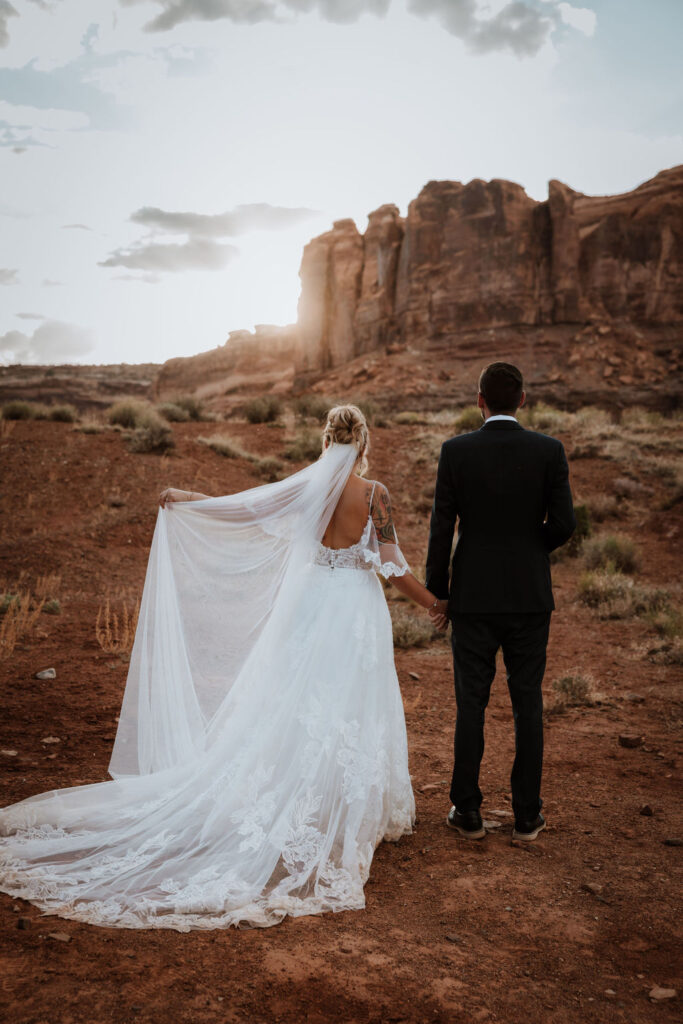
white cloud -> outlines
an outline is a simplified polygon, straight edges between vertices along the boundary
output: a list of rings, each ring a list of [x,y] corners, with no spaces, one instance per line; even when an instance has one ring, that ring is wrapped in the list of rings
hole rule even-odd
[[[57,280],[46,278],[42,279],[42,287],[58,287],[63,286],[64,282]]]
[[[116,250],[104,261],[98,262],[98,266],[107,267],[115,267],[120,266],[132,269],[174,272],[189,270],[220,270],[238,255],[239,250],[233,246],[220,244],[206,239],[190,239],[185,242],[164,244],[143,241],[128,247],[122,247]]]
[[[562,19],[565,23],[578,30],[590,37],[594,35],[597,24],[597,16],[595,12],[588,8],[578,8],[563,0],[557,5]]]
[[[18,276],[18,269],[0,268],[0,285],[11,285],[19,283]]]
[[[133,222],[149,226],[150,228],[173,233],[180,233],[204,237],[222,237],[239,235],[252,230],[270,230],[285,229],[317,215],[319,211],[308,208],[296,208],[272,206],[266,203],[255,203],[237,206],[232,210],[219,214],[209,215],[190,212],[172,212],[153,207],[143,207],[133,213],[130,218]]]
[[[17,330],[11,330],[0,337],[0,358],[5,365],[15,363],[25,363],[38,364],[59,362],[83,356],[92,351],[95,345],[94,332],[78,325],[52,319],[45,319],[31,335]]]

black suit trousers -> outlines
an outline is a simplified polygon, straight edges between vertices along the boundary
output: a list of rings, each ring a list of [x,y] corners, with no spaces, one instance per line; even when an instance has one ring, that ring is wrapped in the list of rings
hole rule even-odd
[[[478,779],[484,748],[484,718],[496,669],[496,652],[502,648],[514,718],[516,754],[511,775],[512,806],[516,822],[534,821],[543,805],[540,795],[543,755],[542,682],[545,668],[551,611],[525,613],[456,613],[452,615],[452,641],[457,712],[454,745],[454,766],[450,797],[453,804],[461,812],[479,808],[483,799]]]

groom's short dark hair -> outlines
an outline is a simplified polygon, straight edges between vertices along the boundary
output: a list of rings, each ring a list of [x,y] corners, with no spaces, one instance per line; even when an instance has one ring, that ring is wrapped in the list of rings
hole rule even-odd
[[[479,390],[492,414],[515,413],[519,406],[523,391],[523,380],[521,371],[515,365],[504,362],[495,362],[488,365],[482,372],[479,379]]]

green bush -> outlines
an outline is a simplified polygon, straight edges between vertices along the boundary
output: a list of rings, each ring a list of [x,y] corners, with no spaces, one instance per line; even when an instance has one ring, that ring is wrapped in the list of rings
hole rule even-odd
[[[79,417],[76,408],[70,404],[63,404],[50,407],[48,417],[51,421],[73,423],[77,422]]]
[[[2,418],[8,420],[28,420],[34,418],[34,408],[31,403],[21,400],[12,400],[3,404],[2,409]]]
[[[44,613],[56,615],[61,613],[61,605],[58,599],[52,599],[45,601],[42,607],[42,612]]]
[[[307,429],[303,429],[298,432],[294,440],[289,444],[284,453],[286,458],[295,461],[302,461],[311,462],[315,460],[320,456],[322,449],[322,442],[320,433]]]
[[[394,417],[394,423],[398,425],[425,425],[428,421],[424,414],[413,411],[404,411],[397,413]]]
[[[585,563],[587,569],[604,569],[611,568],[619,572],[625,573],[637,571],[639,564],[639,559],[635,544],[629,537],[614,535],[599,535],[586,540],[583,544],[582,551]]]
[[[176,403],[170,402],[163,402],[156,406],[156,411],[169,422],[185,422],[190,419],[190,415],[188,411]]]
[[[552,686],[560,701],[567,706],[590,706],[593,702],[592,694],[593,690],[593,681],[591,677],[579,674],[575,675],[566,675],[554,680]]]
[[[453,425],[456,433],[460,433],[469,432],[480,428],[483,424],[482,413],[478,406],[469,406],[462,409],[455,417]]]
[[[280,399],[275,396],[263,396],[248,400],[245,404],[244,411],[246,419],[251,423],[266,423],[275,422],[280,416],[282,412],[282,403]]]

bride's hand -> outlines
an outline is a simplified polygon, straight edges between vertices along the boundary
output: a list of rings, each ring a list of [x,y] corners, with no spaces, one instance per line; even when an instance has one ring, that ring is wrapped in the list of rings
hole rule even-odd
[[[189,492],[174,488],[167,488],[162,491],[159,497],[159,503],[162,508],[165,508],[167,503],[172,502],[189,500]]]

